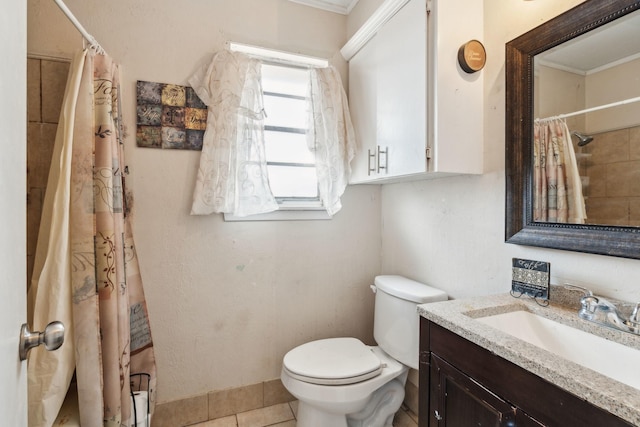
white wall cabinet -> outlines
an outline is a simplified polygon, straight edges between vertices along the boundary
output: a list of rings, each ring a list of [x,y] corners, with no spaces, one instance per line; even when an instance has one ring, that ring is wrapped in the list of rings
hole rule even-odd
[[[456,174],[482,174],[483,160],[483,92],[482,71],[469,75],[461,69],[457,62],[458,48],[471,39],[480,39],[482,35],[482,2],[474,0],[386,0],[343,48],[341,52],[349,62],[349,104],[358,142],[358,151],[352,165],[351,183],[380,183],[404,180],[433,178]]]

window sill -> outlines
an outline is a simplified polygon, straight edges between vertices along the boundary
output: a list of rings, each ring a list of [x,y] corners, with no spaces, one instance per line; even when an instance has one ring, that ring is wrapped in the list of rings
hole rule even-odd
[[[279,210],[263,214],[252,215],[241,217],[224,213],[224,222],[260,221],[289,221],[312,220],[328,220],[332,219],[323,207],[299,207],[295,208],[291,207],[281,207]]]

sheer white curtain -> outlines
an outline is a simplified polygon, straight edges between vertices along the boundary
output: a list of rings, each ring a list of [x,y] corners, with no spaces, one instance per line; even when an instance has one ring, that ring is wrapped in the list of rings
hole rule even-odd
[[[204,138],[191,214],[204,215],[214,213],[231,213],[237,216],[242,216],[270,212],[278,209],[278,205],[270,190],[266,166],[263,125],[264,113],[262,99],[260,62],[243,54],[224,50],[217,53],[208,67],[203,67],[190,78],[189,82],[200,98],[208,107],[207,127]]]
[[[279,208],[270,188],[266,163],[264,139],[264,114],[261,83],[261,62],[244,54],[225,50],[216,54],[210,65],[199,69],[188,81],[204,103],[209,107],[207,123],[191,212],[194,216],[215,213],[227,213],[242,216],[271,212]],[[321,69],[312,69],[310,75],[310,114],[308,136],[308,147],[315,154],[320,198],[329,215],[333,215],[341,209],[340,197],[344,192],[351,172],[350,163],[355,153],[355,136],[349,113],[346,96],[338,73],[333,66]]]
[[[347,186],[351,171],[350,163],[354,156],[356,148],[355,135],[350,116],[346,96],[341,81],[340,75],[334,67],[311,70],[310,96],[311,100],[311,122],[308,133],[308,147],[315,155],[320,197],[329,215],[333,215],[341,209],[341,203],[340,198]]]

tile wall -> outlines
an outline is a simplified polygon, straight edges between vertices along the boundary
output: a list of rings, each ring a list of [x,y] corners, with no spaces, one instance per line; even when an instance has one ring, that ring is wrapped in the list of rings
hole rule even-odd
[[[176,401],[168,402],[157,405],[153,420],[153,427],[171,427],[182,426],[221,418],[253,410],[289,402],[296,399],[286,391],[279,379],[237,388],[211,392]]]
[[[237,388],[211,392],[184,399],[158,404],[152,420],[152,427],[180,427],[214,420],[221,425],[236,414],[244,413],[241,417],[249,417],[253,414],[257,414],[261,408],[267,408],[271,411],[278,409],[286,410],[286,404],[295,401],[294,397],[286,390],[279,379]],[[407,382],[405,400],[406,411],[399,411],[394,425],[406,425],[410,426],[417,423],[418,405],[418,387],[411,382]],[[407,419],[409,412],[415,419]]]
[[[32,273],[42,208],[60,111],[70,64],[68,61],[29,58],[27,65],[27,85],[28,97],[27,114],[28,118],[27,145],[27,284],[31,283]]]
[[[587,212],[588,223],[595,224],[625,225],[640,226],[640,127],[631,128],[596,134],[592,142],[578,150],[578,157],[582,172],[586,167],[587,182],[583,183],[583,187]]]

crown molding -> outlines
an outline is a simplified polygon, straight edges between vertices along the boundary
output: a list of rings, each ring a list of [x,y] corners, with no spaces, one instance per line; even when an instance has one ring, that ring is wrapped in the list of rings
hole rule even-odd
[[[289,1],[333,12],[345,15],[348,15],[359,0],[289,0]]]
[[[340,51],[343,57],[348,61],[378,32],[380,28],[404,6],[410,0],[386,0],[371,16],[343,47]]]

